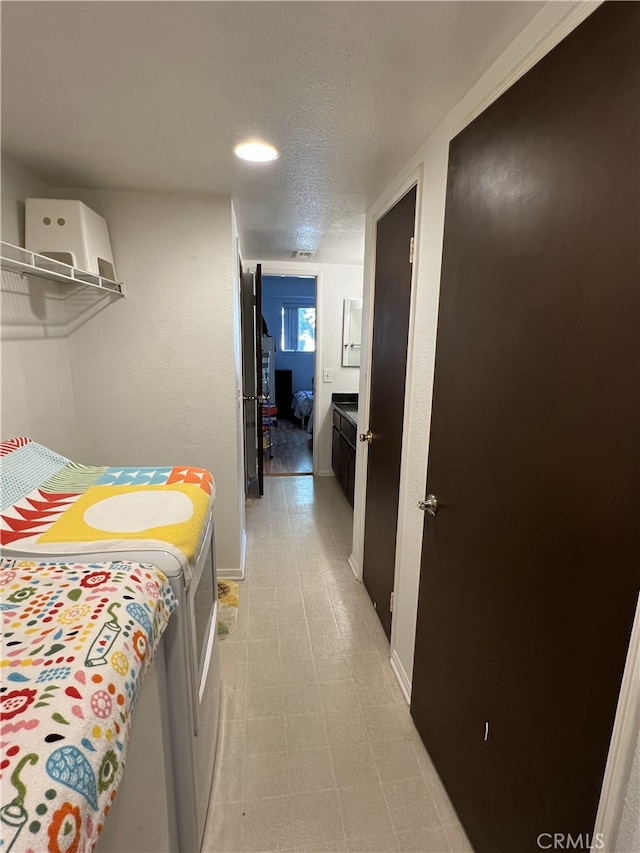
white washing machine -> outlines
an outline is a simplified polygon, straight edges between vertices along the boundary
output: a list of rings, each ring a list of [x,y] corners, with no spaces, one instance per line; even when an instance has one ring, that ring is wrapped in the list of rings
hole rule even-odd
[[[200,853],[212,784],[216,753],[219,716],[220,684],[216,636],[217,602],[213,514],[210,510],[197,555],[192,566],[172,552],[155,548],[143,549],[136,543],[135,550],[116,550],[48,555],[9,548],[3,548],[4,556],[28,559],[85,562],[124,560],[154,565],[166,575],[179,605],[172,615],[161,642],[148,685],[144,684],[133,724],[131,744],[142,739],[143,733],[161,732],[165,740],[165,750],[143,768],[141,779],[164,770],[166,791],[166,827],[162,827],[162,837],[166,835],[167,851],[182,853]],[[116,825],[124,798],[119,792],[96,849],[106,852],[112,850],[110,838],[119,837],[117,853],[126,853],[128,827]],[[147,806],[145,786],[129,785],[129,798],[140,795],[139,815],[148,821],[157,821],[156,813]],[[130,762],[128,756],[123,785],[141,768],[132,768],[138,757],[132,753]],[[141,850],[131,829],[131,853]],[[156,846],[153,853],[162,853]]]

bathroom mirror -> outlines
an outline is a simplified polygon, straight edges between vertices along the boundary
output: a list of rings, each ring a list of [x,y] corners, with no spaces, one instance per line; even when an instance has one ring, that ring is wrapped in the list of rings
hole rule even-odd
[[[349,298],[344,300],[343,327],[343,343],[342,366],[347,367],[360,367],[362,309],[362,299]]]

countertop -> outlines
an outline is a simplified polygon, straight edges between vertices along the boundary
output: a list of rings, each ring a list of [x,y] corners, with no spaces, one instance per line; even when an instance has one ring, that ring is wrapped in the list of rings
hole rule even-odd
[[[337,409],[349,420],[357,427],[358,415],[358,403],[346,402],[345,403],[339,402],[333,402],[333,406]]]

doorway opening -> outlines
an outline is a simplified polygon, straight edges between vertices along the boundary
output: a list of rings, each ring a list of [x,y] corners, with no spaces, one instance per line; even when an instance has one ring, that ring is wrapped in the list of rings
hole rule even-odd
[[[313,474],[314,388],[316,336],[316,276],[262,275],[262,309],[263,395],[268,398],[263,404],[263,428],[264,476],[296,476]]]

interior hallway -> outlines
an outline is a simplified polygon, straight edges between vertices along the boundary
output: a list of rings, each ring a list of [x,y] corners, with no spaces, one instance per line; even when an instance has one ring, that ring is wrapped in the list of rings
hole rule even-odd
[[[471,849],[411,721],[409,711],[388,662],[389,646],[363,585],[356,581],[346,560],[351,551],[351,510],[334,478],[278,477],[265,479],[265,498],[247,505],[248,550],[246,579],[241,585],[238,629],[220,645],[223,696],[218,761],[203,849],[207,853],[274,850],[307,853],[466,851]]]

